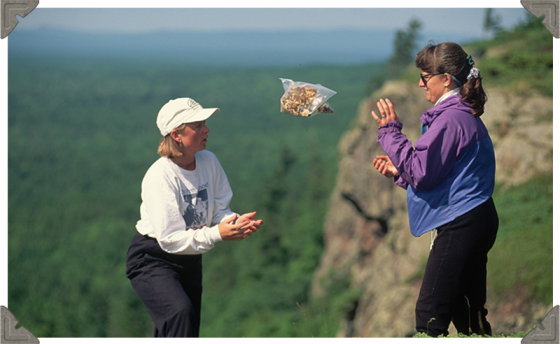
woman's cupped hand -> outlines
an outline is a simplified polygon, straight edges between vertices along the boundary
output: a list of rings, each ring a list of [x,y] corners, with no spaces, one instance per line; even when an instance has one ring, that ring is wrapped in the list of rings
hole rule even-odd
[[[263,222],[261,219],[256,219],[255,217],[257,213],[254,210],[253,212],[244,214],[239,216],[236,214],[231,215],[230,217],[225,219],[219,224],[218,228],[221,236],[224,241],[231,241],[242,240],[258,230]]]
[[[373,161],[373,166],[382,174],[386,177],[390,178],[399,176],[398,175],[398,171],[394,165],[391,161],[388,156],[376,156],[376,157]]]

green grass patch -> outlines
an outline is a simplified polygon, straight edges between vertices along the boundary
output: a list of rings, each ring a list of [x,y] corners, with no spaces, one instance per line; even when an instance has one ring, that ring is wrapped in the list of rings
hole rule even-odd
[[[493,291],[499,295],[508,292],[515,293],[516,288],[529,287],[531,297],[545,304],[552,303],[553,289],[553,190],[552,175],[537,177],[527,183],[502,192],[498,190],[494,197],[500,220],[500,225],[496,242],[489,254],[488,272],[489,284]]]

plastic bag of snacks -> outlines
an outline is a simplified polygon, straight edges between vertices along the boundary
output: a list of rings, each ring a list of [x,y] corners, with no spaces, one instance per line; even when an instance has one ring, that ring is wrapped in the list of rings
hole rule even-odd
[[[294,82],[293,80],[280,78],[282,82],[285,91],[280,101],[281,105],[281,112],[300,117],[311,117],[319,113],[332,113],[334,112],[327,100],[337,93],[319,84],[312,84],[305,82]]]

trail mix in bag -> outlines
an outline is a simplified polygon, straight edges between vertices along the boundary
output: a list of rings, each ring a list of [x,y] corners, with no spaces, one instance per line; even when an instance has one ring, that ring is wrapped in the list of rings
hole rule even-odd
[[[300,117],[311,117],[319,113],[332,113],[334,112],[327,100],[337,93],[319,84],[312,84],[305,82],[294,82],[293,80],[279,78],[282,82],[285,91],[280,101],[281,103],[281,112]]]

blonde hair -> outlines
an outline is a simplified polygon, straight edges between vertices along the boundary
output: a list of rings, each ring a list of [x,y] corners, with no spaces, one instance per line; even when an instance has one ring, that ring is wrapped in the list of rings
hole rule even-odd
[[[157,151],[161,156],[169,158],[177,158],[183,156],[180,144],[172,138],[170,134],[168,134],[160,140],[159,146]],[[174,129],[180,132],[186,128],[187,124],[185,123]]]

